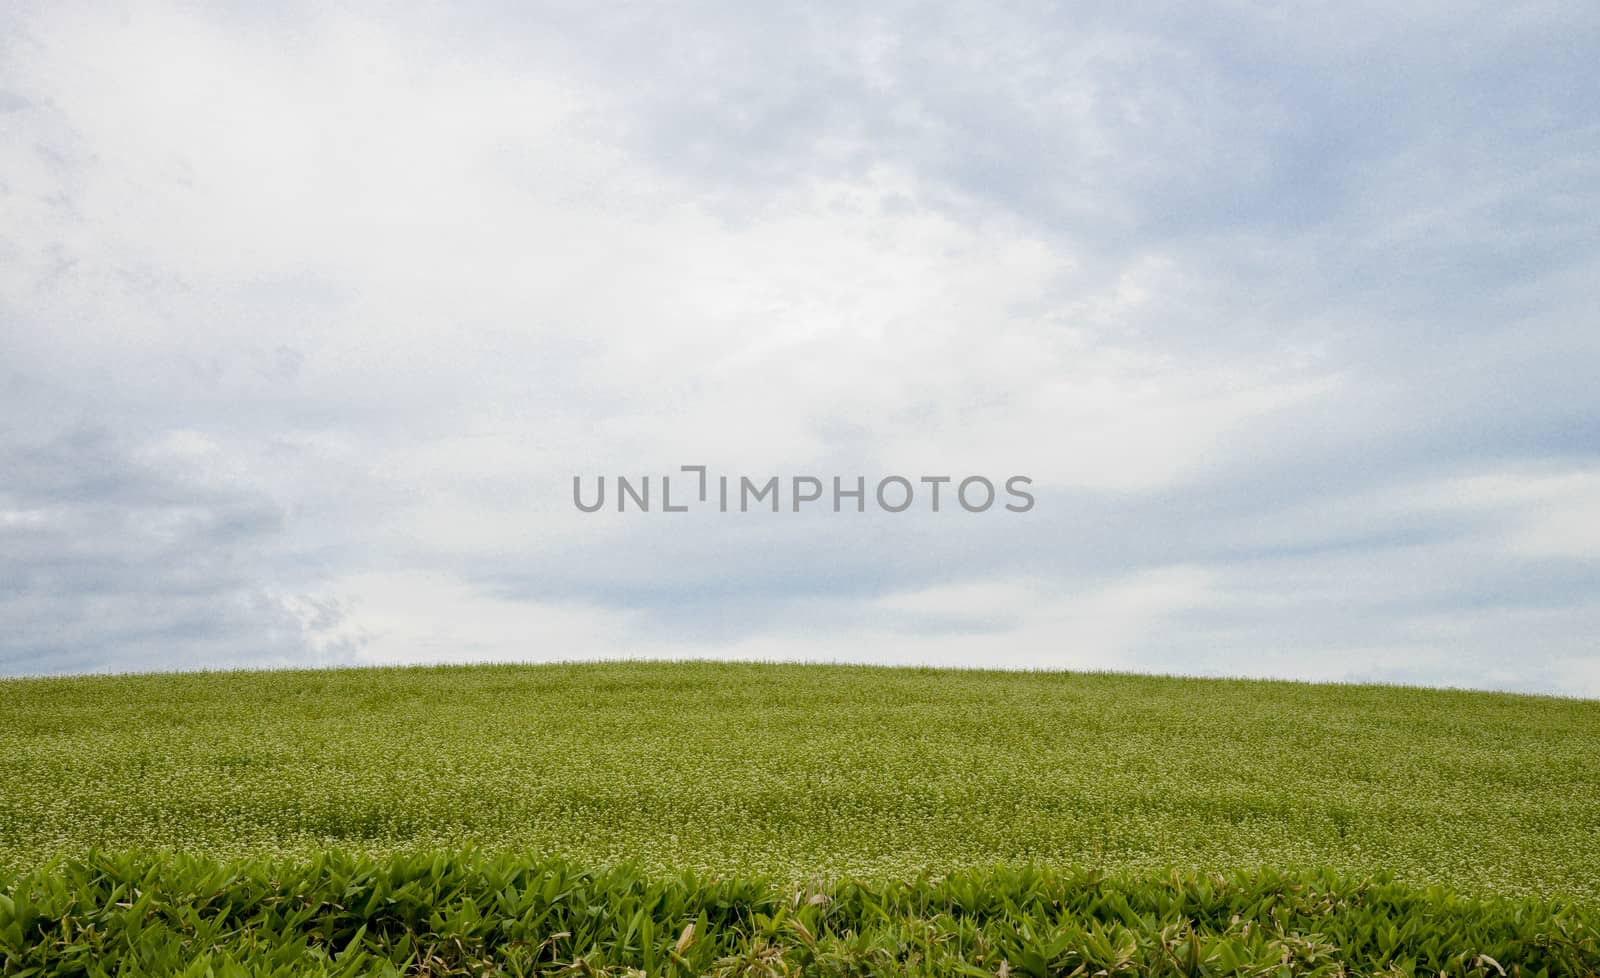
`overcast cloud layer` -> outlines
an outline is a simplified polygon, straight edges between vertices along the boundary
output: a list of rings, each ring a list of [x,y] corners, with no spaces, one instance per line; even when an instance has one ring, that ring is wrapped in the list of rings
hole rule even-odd
[[[694,656],[1156,671],[1448,684],[1600,696],[1600,51],[1600,8],[1593,3],[1252,5],[887,4],[460,4],[428,14],[403,6],[21,3],[0,9],[0,673],[503,659]],[[731,475],[1031,475],[1038,505],[1029,513],[580,514],[571,503],[572,476],[657,475],[697,462]]]

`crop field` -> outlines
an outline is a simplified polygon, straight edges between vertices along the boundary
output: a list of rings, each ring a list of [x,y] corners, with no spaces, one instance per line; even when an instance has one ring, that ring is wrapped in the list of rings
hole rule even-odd
[[[1130,974],[1165,974],[1181,954],[1200,954],[1214,973],[1372,973],[1418,961],[1453,974],[1498,973],[1473,955],[1514,952],[1528,974],[1578,973],[1600,903],[1600,702],[1450,691],[1104,675],[707,663],[618,663],[88,677],[0,681],[0,960],[16,967],[51,932],[60,955],[133,927],[117,947],[153,962],[200,938],[192,904],[233,907],[234,928],[206,945],[266,968],[255,926],[293,930],[285,974],[306,972],[300,952],[332,955],[370,920],[356,944],[414,973],[512,973],[515,962],[698,973],[821,968],[817,941],[907,963],[914,932],[934,942],[912,957],[983,962],[978,970],[1068,973],[1085,959],[1086,937],[1057,954],[1001,933],[1038,913],[1060,925],[1076,897],[1037,898],[1037,887],[1086,887],[1080,868],[1111,874],[1116,897],[1073,926],[1101,927]],[[666,886],[636,927],[587,950],[505,937],[513,916],[491,912],[496,902],[529,900],[530,872],[585,879],[582,900]],[[351,894],[312,896],[331,858],[360,879],[429,872],[450,908],[396,923],[391,902],[351,912]],[[739,908],[737,934],[700,931],[698,951],[666,955],[705,907]],[[961,879],[1010,909],[991,920],[955,912],[946,888]],[[839,908],[924,901],[861,925]],[[1322,931],[1284,930],[1283,899],[1317,920]],[[1391,916],[1398,905],[1426,908],[1427,927],[1413,934]],[[801,916],[771,923],[793,893],[818,894]],[[1183,910],[1186,899],[1223,900],[1230,912],[1216,918]],[[308,874],[292,900],[264,893],[298,873]],[[454,926],[471,932],[449,955],[434,946]],[[500,921],[490,935],[451,917],[455,912]],[[746,887],[739,898],[702,899],[705,886]],[[574,898],[564,884],[542,897],[544,911]],[[1302,953],[1288,972],[1249,968]],[[117,917],[148,896],[138,926]],[[1339,953],[1301,949],[1299,940],[1333,942]],[[315,909],[289,920],[284,900]]]

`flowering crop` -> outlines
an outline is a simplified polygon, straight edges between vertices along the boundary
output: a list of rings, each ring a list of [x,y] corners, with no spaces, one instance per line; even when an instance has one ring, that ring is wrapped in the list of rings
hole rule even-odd
[[[1084,865],[1137,873],[1253,868],[1393,875],[1400,883],[1600,904],[1600,703],[1452,691],[1100,675],[708,663],[600,664],[119,676],[0,681],[0,866],[15,872],[92,850],[173,850],[217,858],[473,848],[563,858],[588,867],[630,862],[649,872],[807,880],[882,879],[1006,863]]]

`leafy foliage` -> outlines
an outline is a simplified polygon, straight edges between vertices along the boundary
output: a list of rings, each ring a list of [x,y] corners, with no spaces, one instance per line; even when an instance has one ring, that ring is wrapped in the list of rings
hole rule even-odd
[[[845,881],[822,887],[791,887],[753,879],[655,878],[627,866],[587,872],[562,862],[465,853],[371,856],[325,853],[309,860],[216,860],[170,855],[99,855],[47,864],[0,886],[0,970],[9,975],[684,975],[1161,975],[1371,975],[1532,976],[1596,974],[1600,967],[1600,936],[1593,917],[1573,908],[1524,899],[1466,899],[1440,888],[1418,889],[1389,881],[1260,872],[1228,877],[1192,874],[1145,879],[1033,868],[995,868],[875,884]]]

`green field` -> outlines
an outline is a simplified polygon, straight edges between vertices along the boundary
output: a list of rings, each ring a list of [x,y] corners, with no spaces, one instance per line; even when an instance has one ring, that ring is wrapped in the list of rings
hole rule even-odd
[[[276,859],[278,879],[326,853],[468,853],[469,862],[504,854],[600,872],[623,863],[652,880],[684,874],[782,892],[896,886],[898,880],[1030,864],[1066,874],[1081,866],[1111,872],[1131,887],[1180,871],[1249,880],[1259,870],[1340,886],[1390,876],[1411,901],[1466,900],[1502,924],[1600,908],[1600,702],[1420,689],[1099,675],[705,663],[619,663],[90,677],[0,681],[0,892],[44,892],[70,878],[79,897],[120,873],[134,883],[171,861],[99,874],[62,860],[103,853],[178,851],[209,860]],[[1162,929],[1152,925],[1136,944],[1159,949]],[[182,884],[147,885],[181,903]],[[756,899],[740,940],[753,939]]]
[[[694,663],[616,664],[93,677],[0,682],[0,865],[21,868],[91,848],[172,847],[215,856],[309,853],[327,847],[375,851],[461,845],[537,852],[592,865],[633,859],[645,868],[812,878],[846,874],[871,878],[1021,860],[1122,870],[1327,867],[1348,872],[1392,871],[1400,880],[1480,891],[1600,900],[1600,702],[1462,692],[1127,676]]]

